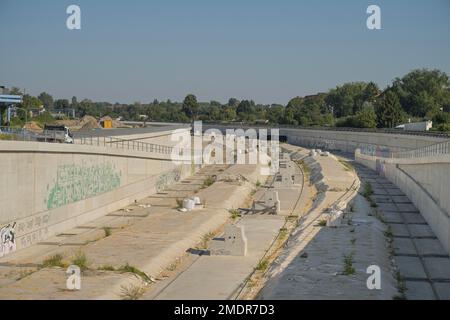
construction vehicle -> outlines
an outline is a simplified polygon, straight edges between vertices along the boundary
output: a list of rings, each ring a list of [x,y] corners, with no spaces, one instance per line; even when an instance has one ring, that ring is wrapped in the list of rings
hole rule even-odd
[[[59,125],[49,125],[45,124],[43,133],[37,136],[37,140],[41,142],[66,143],[73,143],[74,141],[73,139],[73,135],[70,130],[67,126]]]

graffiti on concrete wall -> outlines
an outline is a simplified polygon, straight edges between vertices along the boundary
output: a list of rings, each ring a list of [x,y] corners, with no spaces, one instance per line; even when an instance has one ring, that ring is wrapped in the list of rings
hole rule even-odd
[[[85,164],[81,165],[74,165],[74,164],[58,166],[57,175],[52,187],[48,186],[48,196],[45,201],[49,210],[63,206],[72,203],[93,197],[100,194],[111,191],[119,187],[121,182],[121,172],[117,172],[112,164],[108,163],[89,166]]]
[[[16,250],[15,228],[16,223],[14,222],[0,228],[0,257],[2,257]]]
[[[161,192],[163,190],[168,186],[174,183],[179,181],[181,178],[181,170],[178,168],[167,173],[160,175],[157,180],[155,185],[156,187],[157,192]]]
[[[386,175],[386,171],[385,162],[379,159],[377,159],[376,162],[376,170],[377,174],[383,177],[387,176]]]
[[[17,245],[20,245],[20,248],[26,247],[39,242],[47,238],[49,233],[48,227],[50,218],[49,212],[46,213],[42,213],[29,217],[22,219],[17,221],[16,234],[15,232],[16,241]]]

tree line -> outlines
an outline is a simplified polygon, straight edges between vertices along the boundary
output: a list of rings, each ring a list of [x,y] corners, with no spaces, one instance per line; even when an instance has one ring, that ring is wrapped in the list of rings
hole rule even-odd
[[[151,103],[113,104],[106,102],[96,102],[86,99],[79,101],[74,96],[70,101],[66,99],[55,99],[45,91],[36,97],[24,94],[22,108],[29,109],[43,105],[49,111],[74,108],[77,116],[91,115],[97,117],[108,115],[114,118],[137,121],[142,120],[168,122],[189,122],[193,120],[201,120],[207,122],[235,122],[281,124],[304,126],[328,126],[370,128],[392,128],[407,121],[434,120],[435,130],[450,131],[450,81],[447,74],[439,70],[417,69],[400,78],[396,78],[386,88],[381,89],[373,82],[352,82],[341,85],[326,92],[303,97],[294,97],[286,106],[279,104],[258,104],[251,100],[239,100],[231,97],[224,105],[217,101],[199,102],[194,94],[188,94],[183,102],[163,101],[155,100]],[[14,87],[11,94],[20,94],[20,90]]]

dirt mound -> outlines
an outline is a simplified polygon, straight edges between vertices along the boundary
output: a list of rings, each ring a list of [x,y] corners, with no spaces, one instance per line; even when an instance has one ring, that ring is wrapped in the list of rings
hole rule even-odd
[[[100,128],[100,126],[96,118],[86,115],[80,121],[81,130],[91,130]]]
[[[56,124],[61,125],[62,125],[66,126],[70,128],[72,127],[76,127],[80,125],[80,121],[78,120],[56,120]]]
[[[113,128],[132,128],[132,126],[123,124],[121,121],[113,120],[113,125],[112,123]]]
[[[26,123],[23,128],[28,131],[36,132],[39,133],[43,131],[43,130],[39,125],[37,122],[33,121]]]

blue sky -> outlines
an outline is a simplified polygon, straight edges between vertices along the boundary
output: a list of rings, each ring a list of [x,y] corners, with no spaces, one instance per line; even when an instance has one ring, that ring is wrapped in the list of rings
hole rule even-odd
[[[28,93],[35,94],[46,91],[57,97],[69,98],[73,96],[101,101],[132,103],[138,101],[145,103],[157,99],[182,100],[187,93],[195,93],[200,101],[217,100],[225,103],[229,97],[253,99],[260,103],[286,103],[294,96],[311,94],[327,90],[348,81],[374,81],[384,88],[393,78],[401,76],[415,68],[437,68],[450,74],[450,0],[344,0],[135,0],[0,0],[0,84],[25,88]],[[82,13],[82,30],[72,32],[66,28],[66,7],[71,4],[80,5]],[[371,31],[366,28],[366,10],[369,4],[378,4],[382,11],[382,30]]]

